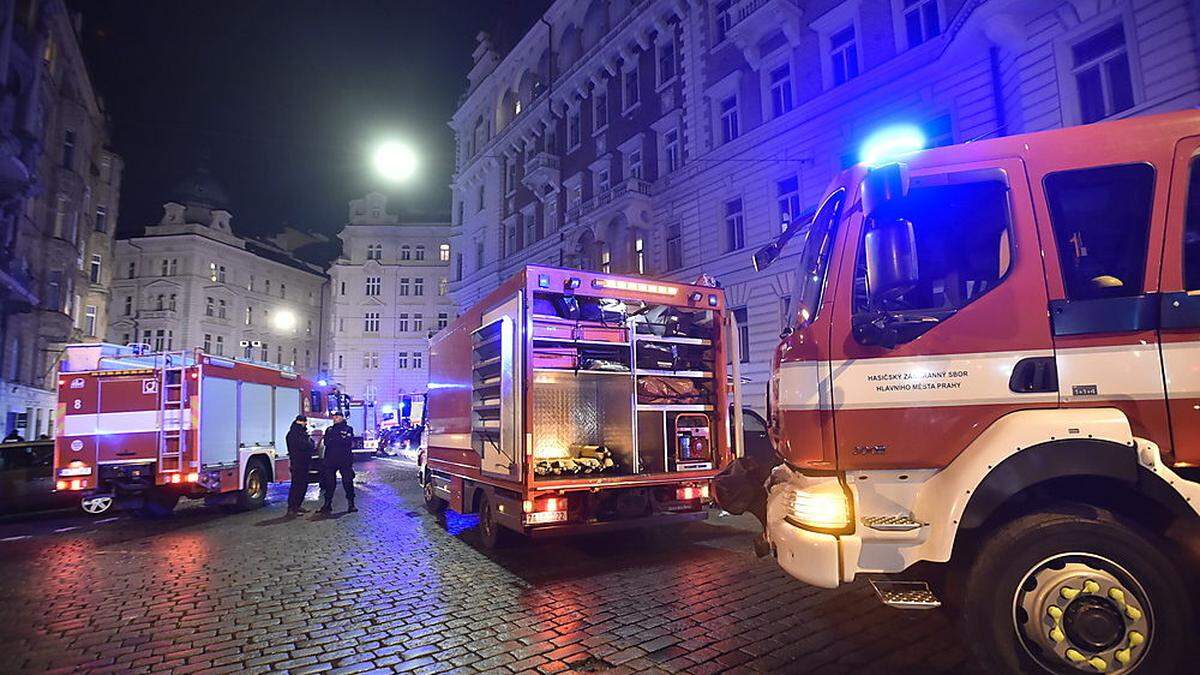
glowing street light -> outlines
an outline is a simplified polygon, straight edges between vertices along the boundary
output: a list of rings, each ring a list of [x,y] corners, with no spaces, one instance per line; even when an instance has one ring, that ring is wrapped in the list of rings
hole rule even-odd
[[[395,141],[388,141],[379,146],[374,153],[373,161],[376,171],[384,178],[393,182],[402,182],[407,180],[415,173],[417,166],[417,157],[410,147]]]
[[[275,328],[282,332],[288,332],[295,328],[297,321],[297,317],[292,311],[285,309],[279,309],[274,312],[272,316],[272,323]]]

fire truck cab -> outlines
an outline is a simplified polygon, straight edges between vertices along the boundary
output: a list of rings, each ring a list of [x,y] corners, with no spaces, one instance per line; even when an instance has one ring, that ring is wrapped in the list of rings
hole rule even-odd
[[[291,479],[284,437],[297,414],[306,413],[318,429],[325,402],[320,390],[288,369],[205,354],[199,350],[152,353],[140,347],[105,344],[69,345],[60,366],[54,464],[55,490],[79,493],[83,510],[93,514],[105,513],[122,498],[140,498],[146,510],[156,516],[171,512],[181,497],[203,498],[211,502],[231,500],[246,509],[263,505],[269,482]]]
[[[1189,111],[922,150],[916,130],[896,130],[865,151],[862,163],[836,178],[808,226],[786,233],[755,255],[758,268],[795,252],[794,314],[775,353],[769,391],[770,432],[780,463],[767,482],[767,545],[784,570],[802,581],[828,589],[870,574],[883,602],[908,609],[946,605],[959,612],[969,643],[989,672],[1174,672],[1183,668],[1196,623],[1187,575],[1195,570],[1164,532],[1194,522],[1200,502],[1200,234],[1200,112]]]

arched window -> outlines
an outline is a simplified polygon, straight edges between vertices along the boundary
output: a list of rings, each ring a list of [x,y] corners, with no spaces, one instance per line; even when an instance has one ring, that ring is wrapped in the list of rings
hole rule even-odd
[[[405,244],[400,247],[400,261],[408,261],[412,259],[412,251],[410,245]]]

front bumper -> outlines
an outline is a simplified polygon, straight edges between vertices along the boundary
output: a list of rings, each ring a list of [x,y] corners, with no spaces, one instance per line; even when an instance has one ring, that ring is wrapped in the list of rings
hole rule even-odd
[[[810,531],[797,526],[784,519],[790,505],[790,490],[797,485],[803,485],[804,477],[794,473],[792,479],[785,483],[771,485],[768,493],[766,535],[777,562],[787,573],[805,583],[824,588],[836,588],[841,580],[842,553],[841,548],[841,536]]]

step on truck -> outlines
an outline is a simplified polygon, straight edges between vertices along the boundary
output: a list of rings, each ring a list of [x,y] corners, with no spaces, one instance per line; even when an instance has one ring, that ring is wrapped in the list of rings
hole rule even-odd
[[[304,413],[315,430],[329,426],[322,390],[288,368],[209,355],[197,350],[153,353],[141,345],[81,344],[67,346],[60,365],[54,460],[55,490],[78,493],[83,510],[96,515],[107,512],[121,500],[138,499],[149,514],[162,515],[171,512],[181,498],[204,499],[210,503],[233,502],[245,509],[263,505],[269,483],[290,480],[285,436],[296,415]]]
[[[1200,112],[1188,111],[922,150],[918,131],[898,128],[863,153],[868,160],[837,177],[808,225],[785,234],[754,255],[759,269],[782,257],[797,279],[791,304],[794,313],[774,356],[769,391],[770,432],[780,463],[767,480],[766,545],[784,571],[807,583],[829,589],[867,575],[886,604],[923,609],[944,603],[960,616],[966,639],[988,672],[1175,672],[1188,669],[1195,628],[1193,564],[1167,532],[1194,525],[1200,500],[1200,235]]]
[[[430,342],[430,378],[426,403],[428,446],[420,455],[419,474],[428,508],[479,514],[481,539],[490,548],[512,532],[537,537],[702,519],[707,515],[710,481],[733,457],[731,410],[740,411],[737,388],[728,384],[739,362],[736,342],[729,341],[732,317],[720,288],[530,265],[469,309]]]

